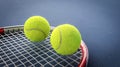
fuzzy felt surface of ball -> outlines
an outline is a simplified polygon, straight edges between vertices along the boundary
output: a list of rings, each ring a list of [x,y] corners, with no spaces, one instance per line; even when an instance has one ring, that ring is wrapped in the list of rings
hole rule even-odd
[[[78,29],[74,26],[70,24],[64,24],[60,25],[56,27],[55,28],[52,32],[50,39],[50,44],[51,42],[52,47],[58,54],[63,55],[70,55],[75,53],[80,47],[81,42],[82,38],[80,33]]]
[[[25,21],[24,28],[24,33],[27,38],[31,41],[34,42],[38,42],[44,40],[48,35],[50,31],[50,26],[48,21],[46,21],[48,20],[41,16],[32,16],[30,17]]]

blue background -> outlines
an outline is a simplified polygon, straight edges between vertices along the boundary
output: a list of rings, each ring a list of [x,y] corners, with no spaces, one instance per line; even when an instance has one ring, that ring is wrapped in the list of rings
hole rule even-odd
[[[56,26],[62,24],[67,23],[75,25],[80,31],[82,35],[83,39],[88,47],[89,51],[89,60],[88,67],[120,67],[120,29],[120,0],[0,0],[0,27],[6,26],[17,25],[23,25],[26,19],[31,16],[36,15],[40,15],[48,19],[49,22],[52,26]]]

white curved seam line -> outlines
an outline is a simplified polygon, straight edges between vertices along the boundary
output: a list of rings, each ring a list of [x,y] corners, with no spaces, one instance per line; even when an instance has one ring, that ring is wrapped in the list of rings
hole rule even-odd
[[[60,41],[58,46],[56,50],[57,50],[61,47],[62,39],[62,34],[60,30],[59,29],[60,37]]]
[[[43,37],[46,37],[47,36],[43,30],[34,28],[30,28],[32,29],[26,29],[26,31],[29,31],[34,30],[42,32],[45,36]]]

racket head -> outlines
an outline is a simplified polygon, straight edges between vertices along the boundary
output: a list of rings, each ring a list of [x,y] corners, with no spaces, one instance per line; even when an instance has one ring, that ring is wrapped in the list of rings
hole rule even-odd
[[[60,67],[78,67],[76,66],[81,67],[85,67],[87,65],[88,55],[88,51],[87,47],[83,41],[81,43],[80,49],[75,53],[72,55],[66,56],[58,55],[52,48],[50,44],[49,38],[50,39],[50,34],[44,41],[35,43],[29,41],[25,36],[23,30],[23,25],[18,25],[16,26],[12,26],[4,27],[0,28],[0,66],[19,66],[17,67],[22,66],[44,66],[48,67],[46,66],[53,67],[51,66]],[[54,27],[51,26],[51,30],[50,33],[51,35],[51,33],[54,28]]]

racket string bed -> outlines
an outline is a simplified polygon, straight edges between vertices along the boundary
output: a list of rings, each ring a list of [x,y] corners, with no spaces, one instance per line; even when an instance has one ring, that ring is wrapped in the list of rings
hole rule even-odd
[[[9,67],[11,66],[24,67],[28,66],[33,67],[41,67],[39,66],[44,67],[77,67],[79,64],[82,57],[82,54],[81,49],[77,50],[79,51],[74,54],[69,56],[62,56],[57,54],[52,48],[49,41],[50,37],[50,34],[44,41],[35,43],[29,41],[25,36],[23,30],[18,30],[20,31],[8,31],[7,33],[1,34],[0,35],[0,67],[2,66]]]

